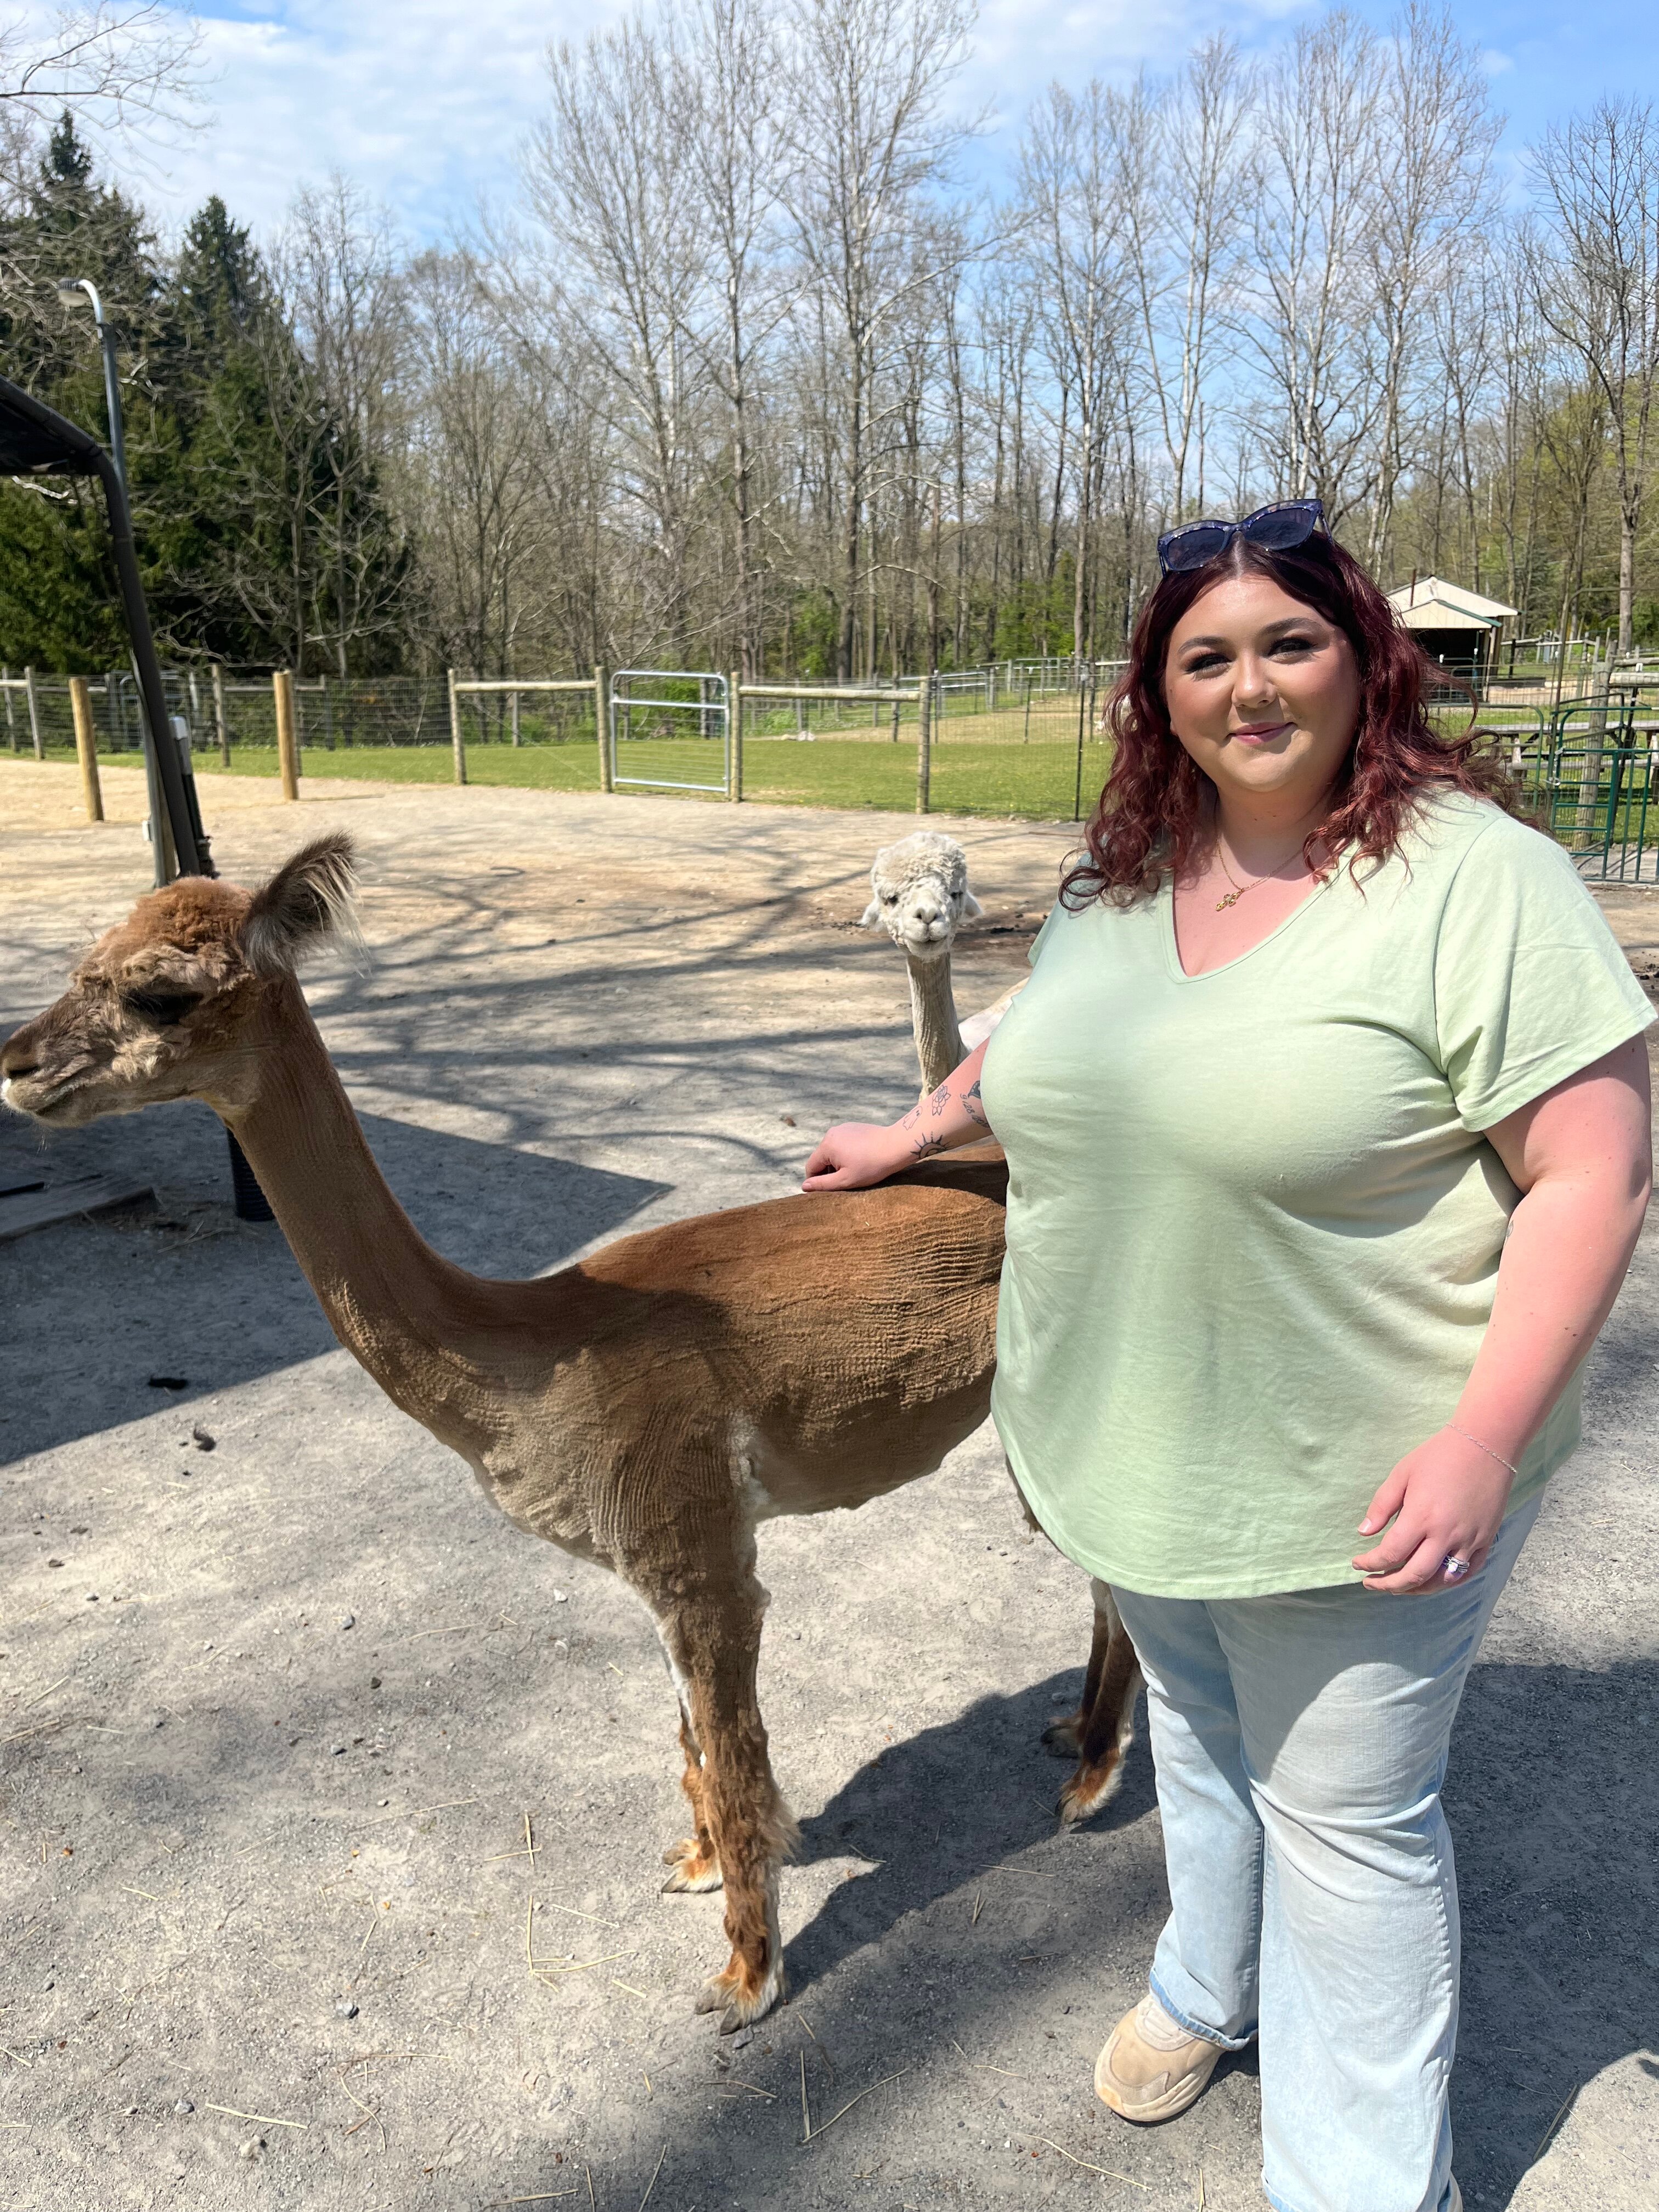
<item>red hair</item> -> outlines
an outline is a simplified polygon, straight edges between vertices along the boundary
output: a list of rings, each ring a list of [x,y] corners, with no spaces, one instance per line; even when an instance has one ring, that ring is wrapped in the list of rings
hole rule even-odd
[[[1432,667],[1370,577],[1347,551],[1322,532],[1290,549],[1271,551],[1237,536],[1212,563],[1163,576],[1137,622],[1127,669],[1113,692],[1108,715],[1116,749],[1113,767],[1085,832],[1087,853],[1061,880],[1060,899],[1073,910],[1102,898],[1125,904],[1155,892],[1166,875],[1180,876],[1212,837],[1214,787],[1171,731],[1163,684],[1168,650],[1176,626],[1202,594],[1228,576],[1261,574],[1343,632],[1355,653],[1362,696],[1354,735],[1330,793],[1327,814],[1303,848],[1310,868],[1320,873],[1342,852],[1381,863],[1394,853],[1415,811],[1431,790],[1454,790],[1489,799],[1513,811],[1514,794],[1498,763],[1476,754],[1474,731],[1448,740],[1430,726],[1425,702]]]

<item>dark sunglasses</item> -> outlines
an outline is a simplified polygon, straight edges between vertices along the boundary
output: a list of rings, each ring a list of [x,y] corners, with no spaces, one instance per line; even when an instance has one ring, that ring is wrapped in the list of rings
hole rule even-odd
[[[1237,535],[1270,551],[1287,550],[1306,541],[1323,522],[1322,502],[1316,497],[1277,502],[1258,509],[1237,522],[1203,520],[1179,526],[1159,538],[1157,550],[1164,574],[1194,571],[1223,554]]]

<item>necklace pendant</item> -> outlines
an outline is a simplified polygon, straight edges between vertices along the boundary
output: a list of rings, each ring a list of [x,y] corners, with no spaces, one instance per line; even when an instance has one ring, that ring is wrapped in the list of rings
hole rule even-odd
[[[1234,907],[1242,895],[1241,891],[1234,890],[1224,896],[1217,902],[1215,910],[1218,912]]]

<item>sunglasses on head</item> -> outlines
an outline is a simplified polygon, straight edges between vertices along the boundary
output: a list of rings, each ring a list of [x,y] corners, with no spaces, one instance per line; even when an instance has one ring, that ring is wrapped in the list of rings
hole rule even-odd
[[[1221,556],[1237,535],[1268,550],[1285,550],[1305,542],[1323,521],[1322,502],[1316,497],[1281,501],[1265,506],[1238,521],[1200,520],[1181,526],[1160,537],[1157,547],[1162,571],[1164,574],[1193,571]]]

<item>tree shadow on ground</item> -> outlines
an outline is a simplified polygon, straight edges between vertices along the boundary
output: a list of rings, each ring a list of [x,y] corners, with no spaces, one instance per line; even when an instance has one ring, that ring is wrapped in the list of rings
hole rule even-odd
[[[228,1154],[222,1127],[206,1108],[187,1103],[103,1121],[80,1131],[40,1133],[16,1115],[0,1115],[0,1180],[42,1176],[53,1184],[94,1172],[153,1182],[165,1197],[161,1213],[64,1224],[0,1247],[0,1290],[9,1376],[0,1408],[0,1464],[229,1388],[331,1350],[336,1342],[277,1226],[238,1223],[231,1213]],[[483,1273],[514,1278],[544,1272],[596,1237],[615,1231],[668,1188],[659,1181],[599,1170],[543,1154],[363,1114],[362,1127],[388,1182],[421,1231],[446,1257]],[[186,1379],[178,1391],[150,1388],[151,1374]]]
[[[1466,1693],[1446,1802],[1456,1842],[1464,1941],[1463,2005],[1453,2099],[1459,2177],[1470,2202],[1504,2205],[1563,2124],[1581,2087],[1616,2061],[1659,2043],[1659,1870],[1652,1844],[1659,1828],[1659,1771],[1648,1748],[1659,1709],[1659,1661],[1617,1662],[1602,1673],[1565,1666],[1477,1665]]]
[[[1118,1792],[1076,1835],[1060,1835],[1054,1808],[1072,1760],[1060,1761],[1041,1747],[1041,1732],[1059,1709],[1055,1698],[1080,1691],[1080,1680],[1056,1675],[1014,1693],[982,1696],[953,1720],[896,1743],[854,1772],[822,1809],[800,1822],[800,1863],[855,1856],[872,1861],[872,1870],[839,1886],[786,1951],[790,1987],[802,1993],[903,1921],[1038,1845],[1043,1867],[1052,1869],[1069,1842],[1105,1838],[1137,1822],[1157,1802],[1142,1704]]]
[[[1102,1990],[1142,1976],[1165,1910],[1143,1714],[1119,1796],[1081,1832],[1057,1838],[1041,1809],[1064,1771],[1036,1751],[1036,1737],[1067,1677],[1054,1677],[1009,1696],[980,1698],[956,1720],[894,1745],[860,1769],[802,1828],[804,1861],[868,1856],[872,1869],[839,1883],[787,1948],[793,2002],[837,2045],[836,2087],[812,2094],[827,2109],[904,2069],[910,2111],[865,2112],[861,2164],[927,2162],[927,2182],[963,2203],[1002,2202],[1007,2190],[973,2153],[981,2127],[1018,2126],[1042,2094],[1064,2091],[1075,2124],[1088,2120],[1086,2077],[1042,2022],[1097,2007]],[[1659,1881],[1650,1844],[1659,1827],[1659,1769],[1634,1753],[1637,1722],[1659,1712],[1659,1664],[1643,1659],[1598,1672],[1564,1666],[1478,1665],[1465,1699],[1448,1803],[1457,1841],[1464,1929],[1464,2009],[1454,2099],[1458,2175],[1470,2204],[1507,2205],[1590,2079],[1659,2039]],[[796,2124],[744,2108],[716,2127],[687,2109],[669,2124],[661,2179],[673,2202],[764,2208],[865,2202],[863,2189],[819,2164],[806,2181]],[[1253,2102],[1214,2093],[1152,2140],[1111,2136],[1114,2159],[1155,2179],[1169,2163],[1225,2156],[1249,2170]],[[942,2121],[973,2052],[1006,2057],[1011,2090],[988,2119]],[[1086,2201],[1086,2173],[1045,2177],[1050,2199]],[[643,2190],[664,2140],[660,2128],[630,2155]],[[970,1922],[965,1900],[994,1892],[998,1926]],[[1217,2084],[1255,2069],[1246,2053],[1218,2073]]]

